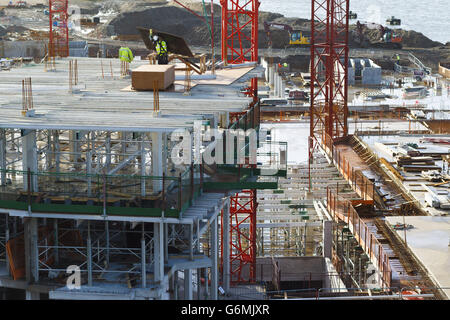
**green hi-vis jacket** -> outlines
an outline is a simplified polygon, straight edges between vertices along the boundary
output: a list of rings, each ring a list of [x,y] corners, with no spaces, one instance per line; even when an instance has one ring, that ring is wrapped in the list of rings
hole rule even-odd
[[[168,53],[167,46],[166,42],[164,41],[158,41],[156,45],[156,50],[158,55],[162,55]]]
[[[132,51],[127,47],[121,47],[119,50],[119,58],[121,61],[132,62],[134,58]]]

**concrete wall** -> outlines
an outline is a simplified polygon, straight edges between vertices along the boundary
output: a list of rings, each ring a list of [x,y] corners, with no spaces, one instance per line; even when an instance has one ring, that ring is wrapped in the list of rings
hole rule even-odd
[[[0,41],[0,57],[8,58],[29,57],[34,57],[43,58],[45,54],[45,47],[48,42],[46,41]]]
[[[312,256],[310,257],[306,256],[304,257],[277,257],[273,259],[278,262],[281,273],[281,281],[303,281],[311,279],[313,281],[324,281],[324,273],[326,273],[326,269],[324,257],[318,256]],[[272,281],[273,266],[272,265],[272,259],[268,257],[266,258],[257,258],[256,267],[256,281]],[[244,267],[243,274],[244,279],[248,277],[248,269]],[[236,269],[234,265],[232,269]]]
[[[350,66],[349,64],[348,73],[348,85],[353,86],[355,85],[355,69],[351,67]]]
[[[380,85],[382,78],[382,68],[369,59],[365,59],[353,58],[349,60],[348,77],[348,85],[356,85],[355,75],[356,71],[355,64],[362,64],[362,68],[361,75],[362,78],[361,83],[363,85]]]
[[[362,72],[362,84],[365,85],[379,85],[381,84],[382,76],[381,68],[379,67],[366,67]]]
[[[329,258],[325,258],[325,267],[326,271],[328,274],[328,276],[324,277],[324,287],[330,289],[325,291],[332,292],[347,292],[345,284],[342,281],[338,275],[337,277],[337,272],[330,259]]]
[[[74,57],[88,57],[88,53],[89,53],[87,41],[71,41],[69,45],[69,56]]]
[[[28,57],[32,57],[43,58],[45,55],[45,49],[48,44],[48,41],[39,41],[0,41],[0,57],[7,58]],[[84,57],[88,56],[88,46],[86,41],[71,41],[69,51],[70,49],[70,56],[79,57]]]

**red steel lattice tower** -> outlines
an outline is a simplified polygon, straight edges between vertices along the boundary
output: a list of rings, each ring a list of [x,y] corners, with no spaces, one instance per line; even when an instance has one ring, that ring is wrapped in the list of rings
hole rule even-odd
[[[349,53],[348,42],[349,14],[349,0],[312,0],[312,16],[311,21],[315,21],[311,25],[311,81],[310,132],[309,151],[310,165],[313,158],[313,153],[318,144],[333,141],[337,138],[348,136],[348,108],[347,104],[348,90],[347,80],[348,76],[348,57]]]
[[[222,12],[222,60],[227,64],[237,64],[247,62],[253,62],[258,61],[258,21],[260,0],[221,0]]]
[[[65,57],[69,56],[69,44],[68,21],[68,0],[49,0],[49,57]]]
[[[230,278],[232,283],[254,282],[256,278],[256,215],[257,207],[256,190],[245,190],[230,197],[230,219],[229,223],[230,227]],[[242,228],[242,224],[249,224],[249,228]]]
[[[257,203],[256,190],[244,190],[230,197],[230,277],[232,283],[254,282],[256,278],[256,223]],[[258,62],[258,21],[260,0],[221,0],[222,12],[222,59],[225,64],[238,64],[248,62]],[[253,97],[253,101],[250,105],[252,108],[258,101],[258,78],[253,78],[249,87],[246,92],[247,96]],[[241,228],[243,223],[249,224],[249,228]],[[221,233],[223,243],[223,233]]]

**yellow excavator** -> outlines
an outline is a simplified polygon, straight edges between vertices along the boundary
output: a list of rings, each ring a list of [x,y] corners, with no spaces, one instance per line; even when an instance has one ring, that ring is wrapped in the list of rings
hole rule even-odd
[[[270,29],[271,27],[276,29],[288,31],[290,37],[289,40],[289,45],[294,46],[302,45],[306,46],[310,45],[310,38],[309,38],[303,35],[302,31],[296,30],[295,30],[290,26],[285,24],[270,22],[264,22],[264,28],[267,35],[268,41],[268,47],[271,48],[272,46],[272,42],[271,33]]]

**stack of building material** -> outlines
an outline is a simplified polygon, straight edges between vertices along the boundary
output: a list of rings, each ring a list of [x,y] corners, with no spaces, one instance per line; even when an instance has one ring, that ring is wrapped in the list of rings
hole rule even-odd
[[[132,88],[135,90],[141,90],[148,91],[154,89],[154,81],[158,82],[158,90],[164,90],[173,85],[175,80],[175,65],[143,65],[132,71]]]
[[[415,148],[407,144],[398,147],[398,154],[405,155],[413,157],[416,157],[421,155],[421,152]]]
[[[440,167],[435,165],[435,163],[432,157],[417,157],[405,156],[401,156],[396,158],[397,166],[407,172],[420,172],[428,170],[440,170]]]
[[[422,186],[427,192],[425,195],[425,200],[429,206],[436,208],[439,208],[447,210],[450,209],[450,196],[448,190],[443,189],[439,189],[429,186],[424,185],[426,184],[422,184]]]

